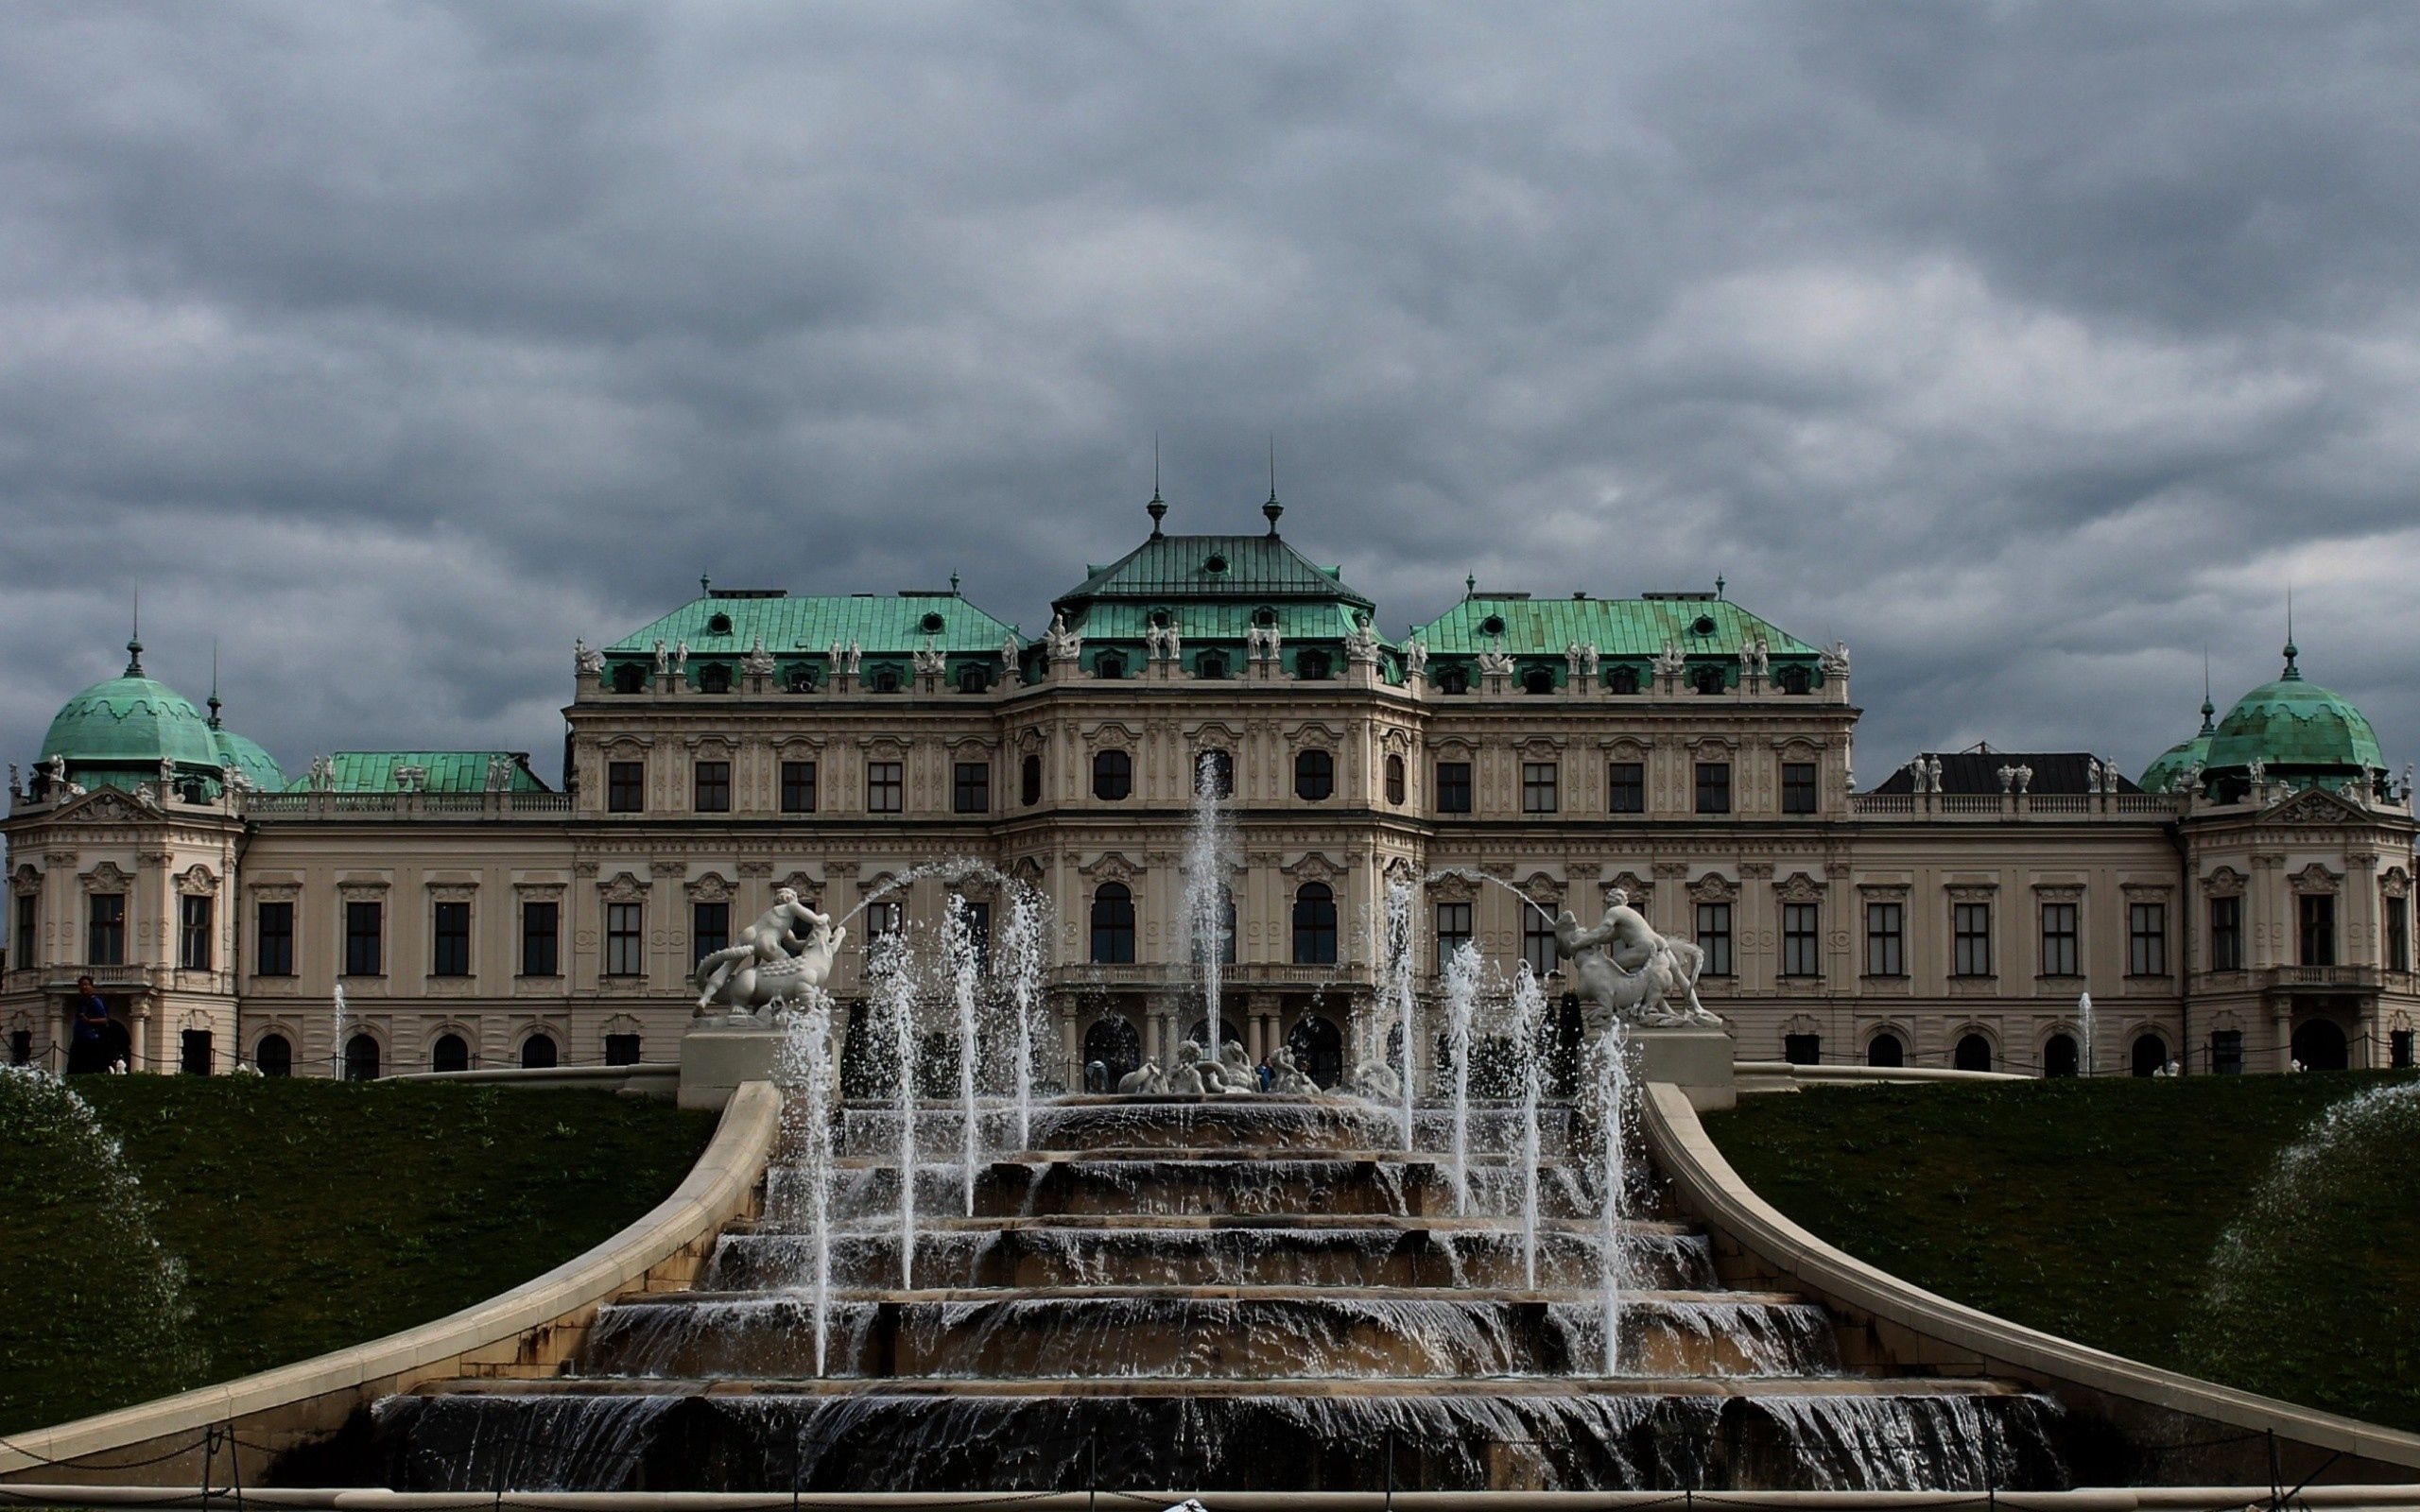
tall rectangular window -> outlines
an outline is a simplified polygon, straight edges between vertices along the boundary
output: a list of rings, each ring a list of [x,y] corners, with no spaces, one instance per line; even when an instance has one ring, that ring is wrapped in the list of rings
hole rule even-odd
[[[1784,815],[1796,816],[1815,815],[1818,811],[1818,797],[1817,764],[1787,762],[1782,765],[1781,806]]]
[[[904,811],[904,762],[871,762],[867,767],[867,809],[869,813],[896,814]]]
[[[643,975],[643,904],[636,902],[608,902],[606,906],[605,954],[604,971],[609,976],[633,977]]]
[[[524,900],[521,910],[521,975],[531,977],[554,977],[560,975],[560,904],[552,900]]]
[[[1988,977],[1993,974],[1990,918],[1990,904],[1980,902],[1960,902],[1953,905],[1953,953],[1952,974],[1962,977]]]
[[[711,954],[724,949],[730,944],[730,907],[727,902],[698,901],[692,903],[692,964]]]
[[[817,808],[817,764],[813,761],[784,761],[781,765],[781,811],[789,814],[814,813]]]
[[[2242,928],[2242,899],[2238,896],[2222,896],[2209,899],[2208,969],[2214,971],[2236,971],[2243,969]]]
[[[1615,814],[1636,814],[1645,812],[1644,792],[1644,765],[1636,762],[1614,762],[1608,764],[1608,812]]]
[[[2243,1068],[2243,1039],[2241,1030],[2222,1030],[2212,1033],[2210,1055],[2212,1072],[2221,1074],[2241,1074]]]
[[[1821,974],[1819,944],[1819,905],[1812,902],[1784,903],[1782,940],[1783,949],[1782,974],[1794,977],[1815,977]]]
[[[2390,897],[2383,898],[2385,931],[2385,965],[2388,970],[2398,971],[2411,971],[2411,917],[2409,897]]]
[[[977,815],[987,814],[991,807],[991,764],[987,762],[959,762],[954,765],[953,797],[954,813]]]
[[[1436,765],[1436,788],[1438,812],[1444,814],[1468,814],[1473,812],[1472,769],[1471,763],[1440,761]]]
[[[964,919],[969,945],[978,970],[988,971],[990,964],[991,905],[989,902],[969,900],[964,902]]]
[[[864,912],[867,937],[869,945],[876,938],[898,933],[904,926],[904,904],[895,899],[884,899],[866,904]]]
[[[1541,981],[1557,966],[1557,947],[1554,923],[1535,908],[1525,907],[1521,911],[1523,921],[1523,955],[1533,975]]]
[[[20,970],[38,965],[36,946],[39,923],[39,896],[28,891],[15,897],[14,943],[13,960]]]
[[[614,813],[644,813],[645,766],[643,762],[616,761],[608,764],[608,811]]]
[[[2332,966],[2337,964],[2334,898],[2333,894],[2304,894],[2298,896],[2300,964],[2308,966]]]
[[[2152,902],[2129,903],[2129,974],[2138,976],[2167,976],[2165,903]]]
[[[184,895],[180,897],[180,967],[186,970],[208,971],[214,967],[214,944],[215,899],[207,895]]]
[[[730,813],[732,805],[731,764],[726,760],[703,760],[693,765],[693,811],[701,814]]]
[[[124,953],[126,898],[123,893],[93,894],[89,899],[87,961],[92,965],[112,966],[124,964]]]
[[[1439,902],[1435,906],[1435,929],[1438,971],[1442,973],[1454,954],[1472,938],[1474,905],[1468,902]]]
[[[1866,938],[1865,975],[1896,977],[1905,975],[1904,952],[1904,904],[1896,902],[1869,902],[1866,905]]]
[[[377,976],[383,974],[383,905],[375,901],[348,901],[344,905],[345,928],[345,974],[349,976]]]
[[[210,1030],[187,1028],[181,1033],[181,1074],[206,1076],[212,1074],[213,1051],[213,1036]]]
[[[1695,765],[1696,812],[1703,815],[1718,815],[1732,813],[1731,766],[1728,762],[1700,762]]]
[[[463,977],[471,975],[471,904],[464,901],[439,901],[434,905],[431,966],[431,975],[448,977]]]
[[[1525,814],[1551,814],[1558,810],[1558,764],[1549,762],[1525,762],[1522,767],[1522,809]]]
[[[287,901],[263,901],[256,905],[255,974],[262,976],[290,976],[294,974],[294,903]]]
[[[1733,953],[1732,904],[1726,902],[1698,903],[1695,908],[1696,940],[1704,956],[1703,973],[1719,976],[1734,975]]]
[[[2046,902],[2041,905],[2041,952],[2040,971],[2044,976],[2071,977],[2079,975],[2079,905],[2071,902]]]

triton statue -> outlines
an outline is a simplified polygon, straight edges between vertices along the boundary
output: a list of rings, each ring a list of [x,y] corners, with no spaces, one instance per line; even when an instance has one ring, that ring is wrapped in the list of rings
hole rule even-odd
[[[800,901],[794,888],[778,888],[772,906],[740,933],[736,944],[700,958],[692,979],[700,993],[697,1005],[700,1013],[719,1005],[735,1014],[747,1014],[791,1001],[826,981],[848,931]]]
[[[1582,929],[1571,910],[1561,911],[1554,923],[1558,955],[1571,960],[1587,1032],[1594,1038],[1616,1017],[1632,1025],[1661,1027],[1719,1025],[1721,1021],[1700,1003],[1696,984],[1705,959],[1698,945],[1658,934],[1638,911],[1629,906],[1626,891],[1617,886],[1607,889],[1605,913],[1598,927]]]

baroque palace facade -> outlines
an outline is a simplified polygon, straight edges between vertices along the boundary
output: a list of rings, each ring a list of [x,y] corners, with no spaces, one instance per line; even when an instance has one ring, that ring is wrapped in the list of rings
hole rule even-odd
[[[1236,853],[1223,1014],[1253,1057],[1289,1041],[1332,1078],[1352,1017],[1378,989],[1374,926],[1391,880],[1432,876],[1417,905],[1424,967],[1468,936],[1500,963],[1554,964],[1544,919],[1489,878],[1590,923],[1616,883],[1659,928],[1706,948],[1705,999],[1737,1031],[1740,1056],[2066,1073],[2081,1059],[2079,994],[2092,992],[2096,1072],[2409,1064],[2420,1005],[2410,956],[2414,817],[2360,713],[2287,667],[2131,782],[2086,753],[1927,752],[1859,792],[1847,650],[1808,645],[1714,592],[1557,599],[1477,591],[1396,644],[1374,635],[1374,605],[1283,540],[1273,496],[1265,535],[1167,536],[1155,495],[1150,538],[1055,601],[1053,627],[1035,644],[950,590],[810,597],[715,588],[611,646],[579,649],[561,792],[513,752],[343,752],[291,779],[258,747],[130,664],[61,708],[28,780],[11,772],[0,1022],[12,1059],[60,1064],[75,980],[95,976],[135,1068],[334,1074],[671,1058],[691,1014],[690,966],[789,887],[836,918],[919,863],[969,856],[1043,889],[1057,916],[1050,1000],[1059,1064],[1164,1056],[1208,1030],[1180,912],[1191,786],[1205,757],[1230,783]],[[895,918],[889,902],[870,908],[831,986],[847,1005],[863,998],[861,938]],[[907,919],[937,919],[945,884],[928,878],[896,895]]]

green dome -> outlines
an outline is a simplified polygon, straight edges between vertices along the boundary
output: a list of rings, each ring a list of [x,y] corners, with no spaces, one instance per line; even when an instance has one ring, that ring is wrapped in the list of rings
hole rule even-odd
[[[2256,758],[2276,775],[2353,775],[2386,766],[2373,727],[2360,712],[2337,694],[2305,680],[2294,664],[2296,648],[2289,644],[2282,676],[2245,694],[2220,723],[2207,750],[2207,765],[2214,770],[2241,771]]]
[[[206,719],[187,698],[142,673],[139,643],[130,643],[130,659],[125,674],[91,686],[70,698],[53,718],[42,747],[40,760],[65,757],[71,780],[87,782],[120,778],[137,782],[156,779],[159,761],[165,759],[198,771],[216,771],[223,761]]]
[[[288,781],[276,762],[263,747],[249,738],[231,730],[216,727],[211,731],[218,756],[217,765],[238,767],[258,791],[282,791]]]
[[[2212,730],[2206,726],[2193,737],[2170,747],[2146,767],[2138,780],[2138,785],[2147,793],[2165,793],[2185,771],[2195,765],[2207,767]]]

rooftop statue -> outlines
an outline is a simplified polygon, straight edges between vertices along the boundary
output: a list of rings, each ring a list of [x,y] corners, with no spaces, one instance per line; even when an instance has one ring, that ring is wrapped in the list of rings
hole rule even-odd
[[[1851,662],[1849,649],[1845,642],[1835,642],[1830,647],[1819,653],[1819,668],[1826,679],[1850,676]]]
[[[760,635],[754,639],[750,651],[743,655],[741,664],[743,672],[754,676],[769,676],[775,669],[775,659],[764,645]]]
[[[1000,657],[1006,671],[1012,673],[1017,669],[1021,658],[1022,644],[1014,629],[1005,632]]]
[[[1685,668],[1685,656],[1675,644],[1668,641],[1660,651],[1652,659],[1651,663],[1654,674],[1660,677],[1680,675]]]
[[[575,670],[577,675],[593,677],[601,673],[606,662],[602,651],[588,645],[583,639],[575,639]]]
[[[928,637],[925,646],[911,653],[911,662],[919,675],[939,676],[946,670],[946,655],[932,644]]]
[[[1358,662],[1374,662],[1377,657],[1379,643],[1378,638],[1371,627],[1369,615],[1357,612],[1355,616],[1355,627],[1344,639],[1344,647],[1349,660]]]
[[[696,1007],[701,1013],[718,1005],[741,1016],[797,1000],[808,989],[826,983],[848,931],[801,901],[793,888],[782,887],[775,892],[773,904],[743,930],[735,945],[701,957],[691,980],[700,992]]]
[[[1720,1025],[1720,1019],[1702,1005],[1696,985],[1704,963],[1703,952],[1694,943],[1660,935],[1628,902],[1627,891],[1617,886],[1607,889],[1605,912],[1598,927],[1582,929],[1571,910],[1561,911],[1554,923],[1558,955],[1571,961],[1588,1035],[1600,1035],[1616,1018],[1633,1025],[1661,1027]]]
[[[1480,673],[1487,675],[1511,675],[1514,669],[1513,657],[1500,649],[1492,649],[1478,653],[1477,663]]]
[[[1051,622],[1044,636],[1044,643],[1048,659],[1054,662],[1075,661],[1080,656],[1082,637],[1067,627],[1063,612],[1054,612]]]
[[[1415,638],[1406,643],[1402,649],[1403,665],[1407,675],[1415,677],[1424,676],[1428,655],[1426,645]]]

